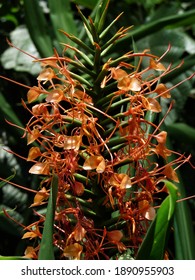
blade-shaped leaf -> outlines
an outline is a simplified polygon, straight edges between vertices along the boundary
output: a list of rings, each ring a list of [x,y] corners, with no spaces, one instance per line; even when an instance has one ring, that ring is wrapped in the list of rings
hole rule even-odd
[[[16,174],[15,169],[13,174],[6,178],[6,182],[5,181],[1,181],[0,184],[0,188],[1,188],[6,184],[7,184],[7,181],[11,181],[15,176]]]
[[[54,259],[53,240],[53,225],[55,212],[56,202],[58,187],[58,179],[57,175],[54,175],[52,181],[51,187],[49,200],[48,203],[46,217],[45,221],[44,226],[40,248],[38,259],[41,260],[52,260]]]
[[[53,55],[53,46],[52,41],[48,32],[48,24],[45,17],[39,4],[39,1],[36,0],[32,1],[24,0],[24,4],[26,23],[32,39],[37,49],[42,57],[49,56]]]
[[[2,106],[0,106],[0,111],[6,119],[7,119],[17,125],[21,127],[23,127],[23,125],[19,119],[18,117],[13,110],[11,106],[5,98],[1,92],[0,94],[0,104],[2,104]],[[17,130],[20,135],[21,135],[21,132],[18,128]]]
[[[60,32],[58,30],[62,30],[70,34],[74,34],[78,38],[77,29],[74,18],[73,17],[73,12],[71,9],[70,1],[68,0],[59,0],[57,1],[53,0],[49,0],[50,16],[53,27],[53,29],[56,35],[56,37],[59,42],[68,43],[70,44],[70,40]]]
[[[0,254],[0,260],[28,260],[28,258],[26,258],[19,256],[1,256]]]
[[[168,181],[164,180],[163,182],[164,182],[169,191],[169,195],[168,196],[163,202],[161,205],[160,209],[159,209],[155,218],[151,224],[149,229],[138,252],[136,259],[140,260],[147,259],[152,259],[159,260],[164,258],[164,253],[166,245],[167,238],[168,238],[171,221],[173,217],[176,202],[177,198],[177,189],[174,184]]]

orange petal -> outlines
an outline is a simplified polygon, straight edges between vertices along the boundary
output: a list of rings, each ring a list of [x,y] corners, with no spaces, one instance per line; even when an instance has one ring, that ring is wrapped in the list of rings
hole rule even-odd
[[[164,65],[162,63],[158,62],[155,60],[151,58],[150,61],[150,68],[155,70],[158,71],[165,71],[166,69]]]
[[[121,175],[122,180],[121,181],[121,185],[120,183],[121,188],[126,188],[124,189],[131,188],[131,179],[128,175],[124,174],[119,174],[119,178]]]
[[[101,173],[105,171],[106,165],[104,158],[102,156],[102,159],[96,169],[97,173]]]
[[[84,193],[84,189],[85,189],[83,184],[80,182],[75,181],[73,186],[74,192],[76,195],[80,196]]]
[[[142,199],[144,200],[139,201],[138,203],[138,207],[140,212],[144,211],[150,206],[148,200]]]
[[[142,200],[138,202],[138,207],[140,212],[145,218],[149,220],[153,220],[156,214],[154,207],[150,206],[149,202],[146,200]]]
[[[155,211],[154,207],[150,206],[144,213],[143,211],[143,216],[148,220],[153,220],[154,219],[156,215],[156,211]]]
[[[46,98],[46,101],[49,102],[61,102],[59,101],[63,100],[64,96],[64,94],[62,90],[60,89],[54,89],[56,90],[51,90],[53,91],[49,92]]]
[[[64,141],[64,149],[68,149],[66,150],[72,149],[79,150],[81,144],[82,136],[80,135],[76,136],[65,136]]]
[[[34,198],[34,203],[29,206],[31,207],[38,206],[42,204],[42,202],[48,198],[49,196],[49,195],[45,187],[44,187],[39,191],[37,192]]]
[[[118,86],[117,84],[118,89],[122,90],[129,91],[129,90],[134,91],[136,92],[141,90],[141,84],[139,80],[133,77],[132,78],[127,76],[123,78],[118,81]]]
[[[27,96],[28,103],[30,103],[34,101],[39,97],[40,93],[40,89],[38,87],[34,86],[28,91]]]
[[[117,246],[119,253],[123,253],[122,252],[127,250],[127,247],[121,242],[117,242]]]
[[[34,129],[29,133],[27,135],[27,145],[31,144],[32,143],[37,139],[39,138],[40,134],[39,130],[38,129]]]
[[[76,243],[66,246],[63,253],[65,257],[66,257],[73,260],[79,260],[83,249],[83,245],[82,247],[79,243]]]
[[[50,80],[55,77],[55,73],[52,68],[48,67],[49,68],[46,68],[41,72],[37,78],[37,80],[41,81],[45,81],[46,82]]]
[[[50,164],[46,163],[39,162],[35,164],[30,168],[29,173],[34,174],[45,175],[49,175],[49,165]]]
[[[127,72],[121,69],[111,68],[111,74],[113,79],[118,80],[127,76],[128,76]]]
[[[87,231],[82,227],[80,223],[78,223],[75,228],[74,233],[74,238],[76,241],[80,241],[84,238]]]
[[[34,115],[49,115],[49,113],[46,106],[44,105],[46,104],[41,103],[39,104],[37,104],[32,107],[32,111]]]
[[[118,242],[122,239],[123,235],[122,231],[118,230],[112,230],[114,231],[107,232],[107,235],[109,240]]]
[[[37,259],[37,255],[34,248],[32,246],[28,246],[25,251],[24,253],[24,257],[32,259]]]
[[[174,181],[178,183],[179,183],[179,180],[176,172],[173,168],[172,166],[168,165],[166,166],[165,167],[162,173],[169,179]]]
[[[156,153],[166,159],[168,155],[169,157],[172,153],[171,150],[167,149],[165,145],[160,143],[159,143],[154,150]]]
[[[109,180],[108,183],[113,186],[120,186],[120,187],[125,189],[126,188],[130,188],[131,186],[131,179],[127,174],[123,173],[117,174],[119,173],[114,173]]]
[[[40,156],[41,156],[41,152],[39,148],[40,147],[34,147],[30,148],[28,156],[27,161],[31,161]]]
[[[36,233],[33,231],[29,232],[27,232],[22,236],[22,240],[23,239],[29,238],[30,240],[37,237],[38,236],[37,233]]]
[[[155,137],[158,142],[158,143],[165,144],[166,143],[167,133],[166,131],[161,131],[160,133],[155,136]]]
[[[97,169],[95,170],[99,173],[102,173],[104,171],[105,167],[105,161],[103,157],[101,156],[91,156],[85,160],[83,167],[84,170],[90,170]]]
[[[150,107],[150,111],[158,113],[158,112],[162,112],[160,111],[162,110],[160,105],[158,101],[154,98],[152,98],[148,97],[147,99],[149,103]]]
[[[170,98],[171,96],[170,92],[166,86],[164,84],[160,83],[161,84],[158,84],[155,90],[155,92],[159,94],[159,96],[163,97],[164,98]]]

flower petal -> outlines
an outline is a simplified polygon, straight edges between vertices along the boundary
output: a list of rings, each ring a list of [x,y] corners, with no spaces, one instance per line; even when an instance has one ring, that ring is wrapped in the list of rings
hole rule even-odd
[[[28,156],[27,161],[31,161],[40,156],[41,156],[41,152],[39,148],[40,147],[31,147],[29,151],[29,152]]]
[[[161,63],[151,58],[150,61],[150,68],[155,70],[158,71],[165,71],[166,70],[165,66]]]
[[[70,259],[75,260],[79,260],[83,249],[83,245],[82,247],[79,243],[73,243],[75,244],[71,244],[65,247],[64,252],[63,251],[64,256]]]
[[[45,68],[44,68],[42,72],[41,72],[37,78],[38,81],[45,81],[45,82],[49,81],[53,78],[55,77],[55,73],[53,69],[49,67]]]
[[[33,174],[44,175],[49,175],[49,165],[50,164],[46,163],[39,162],[35,164],[30,168],[29,173]]]
[[[105,169],[105,161],[103,157],[101,156],[91,156],[87,158],[84,163],[83,168],[85,170],[90,170],[97,169],[95,170],[99,173],[102,173]]]
[[[38,87],[34,86],[28,91],[27,96],[28,103],[30,103],[34,101],[39,97],[40,93],[40,89]]]

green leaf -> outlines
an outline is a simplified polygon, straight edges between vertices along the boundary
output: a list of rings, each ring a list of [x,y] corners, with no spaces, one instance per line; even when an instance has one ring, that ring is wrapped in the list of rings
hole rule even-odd
[[[54,174],[53,177],[50,191],[50,195],[48,203],[46,216],[44,226],[43,231],[38,258],[40,260],[53,260],[54,258],[53,238],[53,227],[55,212],[56,205],[56,201],[58,189],[58,179],[57,175]]]
[[[8,206],[4,204],[0,204],[0,231],[5,232],[13,237],[17,237],[17,238],[22,236],[22,232],[23,228],[18,224],[19,222],[21,224],[24,223],[24,219],[23,215],[16,211],[16,209],[11,208]],[[12,220],[8,217],[5,215],[9,215],[14,220]],[[6,212],[7,214],[4,213]],[[15,221],[17,221],[17,223]]]
[[[15,177],[16,173],[15,171],[14,173],[7,178],[6,177],[6,181],[10,181]],[[7,185],[7,182],[1,181],[0,184],[0,188],[2,188],[6,183]]]
[[[96,5],[98,1],[99,0],[73,0],[74,3],[81,5],[90,9],[93,9]]]
[[[50,56],[53,55],[53,45],[50,34],[48,32],[49,28],[48,27],[48,23],[40,6],[38,0],[28,1],[29,0],[24,0],[24,6],[26,23],[30,34],[33,41],[37,49],[42,57]]]
[[[171,222],[174,214],[175,206],[177,198],[177,189],[175,185],[170,182],[166,180],[162,180],[165,184],[169,191],[169,193],[168,197],[164,200],[159,209],[155,218],[151,224],[148,231],[138,252],[136,259],[141,260],[145,259],[149,259],[160,260],[164,258],[164,254],[166,247],[166,243],[169,233]]]
[[[194,145],[195,143],[195,128],[192,127],[185,123],[173,123],[169,125],[166,125],[166,129],[170,136],[174,139],[179,139],[180,143],[182,142],[187,144],[191,144]]]
[[[194,260],[195,258],[195,237],[193,227],[193,223],[189,207],[186,200],[181,202],[177,203],[176,208],[174,220],[174,232],[175,254],[175,259],[178,260]],[[180,182],[179,190],[180,189],[184,188],[183,184]],[[181,196],[184,197],[184,195]]]
[[[4,51],[1,57],[1,62],[4,68],[7,69],[13,69],[17,71],[20,71],[27,72],[33,75],[37,75],[40,72],[41,68],[39,64],[39,63],[32,62],[33,60],[32,56],[33,57],[38,58],[39,54],[32,41],[29,34],[28,29],[23,25],[19,25],[15,30],[10,33],[10,38],[13,45],[20,49],[29,54],[29,56],[21,51],[13,47],[11,47]]]
[[[24,257],[18,256],[1,256],[0,254],[0,260],[27,260],[29,259]]]
[[[70,44],[70,40],[60,32],[58,30],[62,30],[70,34],[72,34],[78,37],[78,34],[76,25],[75,21],[73,17],[73,10],[71,10],[70,0],[57,0],[59,1],[53,0],[49,0],[48,2],[50,10],[50,15],[51,21],[55,35],[56,35],[57,41]]]
[[[132,39],[131,38],[133,37],[135,41],[145,38],[145,37],[161,30],[165,27],[173,28],[182,26],[189,25],[189,26],[195,23],[195,9],[192,10],[179,14],[168,16],[162,17],[157,20],[146,23],[138,27],[133,28],[131,32],[130,31],[128,35],[117,42],[116,43],[114,47],[114,50],[120,49],[120,47],[123,51],[125,49],[129,49],[129,43]]]
[[[12,108],[10,104],[11,103],[8,103],[6,99],[3,95],[4,94],[0,93],[0,104],[2,104],[2,106],[0,106],[0,111],[3,116],[8,120],[17,125],[21,127],[23,127],[23,125],[16,114],[15,113]],[[19,133],[20,137],[21,135],[21,131],[18,129],[15,130]]]

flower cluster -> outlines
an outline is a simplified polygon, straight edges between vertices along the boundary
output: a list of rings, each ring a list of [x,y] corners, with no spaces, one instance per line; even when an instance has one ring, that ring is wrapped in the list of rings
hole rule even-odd
[[[166,179],[178,182],[178,178],[175,170],[188,159],[179,154],[174,161],[169,160],[172,153],[177,154],[169,149],[166,144],[167,132],[160,129],[166,116],[158,117],[162,110],[160,100],[170,98],[172,89],[161,82],[161,78],[173,71],[170,64],[165,67],[162,61],[165,54],[158,58],[147,50],[139,53],[129,52],[118,58],[114,59],[108,56],[109,50],[115,42],[126,34],[127,29],[122,28],[105,43],[103,39],[106,33],[117,19],[101,32],[101,28],[104,14],[102,16],[100,27],[95,26],[92,20],[87,21],[81,13],[90,40],[89,45],[77,38],[64,32],[78,47],[65,45],[65,49],[70,48],[75,54],[73,60],[65,55],[59,56],[55,50],[52,57],[37,60],[42,66],[42,70],[37,79],[37,85],[30,88],[27,94],[28,105],[22,100],[22,104],[31,115],[30,119],[26,125],[25,132],[27,143],[30,147],[27,160],[33,163],[28,173],[40,176],[41,180],[32,204],[36,218],[35,222],[25,227],[24,239],[32,239],[33,245],[26,248],[25,256],[36,259],[40,248],[40,241],[43,235],[43,228],[46,218],[39,206],[44,210],[51,192],[50,186],[54,176],[58,177],[58,187],[54,221],[53,244],[56,248],[57,259],[108,259],[125,252],[131,247],[136,253],[161,202],[161,193],[168,193],[162,179]],[[167,113],[172,109],[171,101]],[[139,63],[133,64],[133,60]]]
[[[58,247],[61,258],[79,259],[110,258],[109,251],[114,248],[121,253],[129,247],[138,248],[149,225],[149,221],[155,218],[155,207],[159,205],[158,193],[166,190],[161,182],[162,178],[178,181],[173,165],[184,160],[182,156],[174,162],[168,162],[167,158],[173,153],[166,146],[167,133],[159,130],[161,123],[157,125],[147,118],[148,114],[152,115],[161,112],[160,98],[170,98],[170,90],[163,84],[159,82],[161,77],[171,71],[169,67],[165,67],[160,61],[160,59],[146,52],[138,54],[126,54],[130,57],[140,56],[140,65],[136,69],[130,64],[122,62],[112,68],[112,60],[107,61],[101,68],[106,69],[105,74],[100,82],[101,98],[97,100],[94,87],[87,87],[75,78],[70,69],[70,59],[56,55],[50,58],[42,59],[43,70],[38,77],[38,85],[31,87],[27,94],[28,104],[38,100],[42,100],[30,109],[23,103],[25,107],[32,115],[26,127],[27,145],[34,144],[30,149],[27,160],[33,162],[30,173],[44,176],[31,207],[35,207],[45,204],[49,196],[51,179],[53,174],[58,175],[58,192],[55,219],[54,245]],[[41,238],[41,229],[44,217],[37,213],[40,220],[27,227],[23,238]],[[33,249],[29,246],[26,252],[27,256],[35,257],[39,246]],[[148,58],[148,67],[142,70],[139,69],[143,58]],[[162,158],[162,163],[158,164],[158,158]]]

